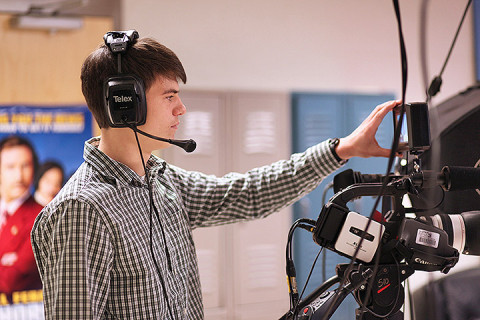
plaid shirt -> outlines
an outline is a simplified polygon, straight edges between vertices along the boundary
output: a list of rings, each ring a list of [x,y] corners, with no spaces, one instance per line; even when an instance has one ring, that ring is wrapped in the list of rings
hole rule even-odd
[[[152,186],[154,208],[158,215],[153,215],[153,260],[150,248],[150,207],[148,186],[141,177],[126,166],[113,160],[97,149],[99,138],[93,138],[85,143],[84,162],[53,201],[38,215],[31,234],[32,246],[43,283],[46,319],[171,319],[168,304],[175,319],[203,319],[203,308],[197,261],[191,229],[263,217],[292,203],[316,187],[324,177],[339,167],[325,142],[311,148],[304,153],[292,155],[290,159],[252,170],[244,174],[232,173],[220,178],[186,170],[168,164],[152,155],[146,164]]]

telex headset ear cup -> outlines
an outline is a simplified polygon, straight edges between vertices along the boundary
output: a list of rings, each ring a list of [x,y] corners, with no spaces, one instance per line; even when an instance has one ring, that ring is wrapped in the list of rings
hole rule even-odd
[[[143,125],[146,120],[146,99],[143,81],[132,75],[118,75],[120,76],[109,77],[104,83],[104,98],[106,113],[107,113],[110,126],[118,128],[123,127],[128,127],[126,123],[133,125]]]
[[[146,120],[146,102],[145,89],[143,81],[134,75],[121,73],[121,60],[122,56],[138,37],[138,33],[133,29],[128,31],[117,31],[109,32],[103,36],[105,43],[112,53],[116,56],[118,64],[118,75],[110,77],[104,81],[103,89],[105,110],[108,117],[109,125],[116,128],[127,127],[130,125],[143,125]]]

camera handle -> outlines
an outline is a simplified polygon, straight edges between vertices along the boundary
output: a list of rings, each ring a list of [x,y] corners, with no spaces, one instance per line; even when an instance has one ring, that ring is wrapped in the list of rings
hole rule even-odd
[[[402,199],[412,186],[412,184],[409,179],[400,179],[399,181],[391,182],[385,187],[380,183],[376,183],[354,184],[335,194],[322,209],[313,232],[313,240],[319,245],[323,247],[328,247],[335,240],[346,217],[350,211],[346,203],[356,198],[364,196],[378,196],[382,190],[382,196],[390,197],[392,209],[389,213],[388,220],[388,227],[392,233],[396,234],[401,223],[405,216],[405,210],[402,204]],[[382,216],[380,219],[383,220]]]
[[[404,178],[391,182],[385,186],[382,186],[382,183],[362,183],[351,185],[340,192],[336,193],[328,202],[347,209],[347,203],[356,198],[367,196],[377,196],[381,193],[382,196],[387,196],[392,197],[393,203],[392,203],[395,214],[390,220],[398,221],[404,218],[405,209],[402,204],[402,199],[405,194],[414,192],[415,187],[410,178]]]

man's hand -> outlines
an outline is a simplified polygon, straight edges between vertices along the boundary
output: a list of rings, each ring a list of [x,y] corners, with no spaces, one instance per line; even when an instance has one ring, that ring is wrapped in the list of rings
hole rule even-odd
[[[375,137],[376,132],[384,117],[395,107],[401,104],[400,100],[395,101],[389,101],[377,106],[372,112],[361,124],[361,125],[345,138],[341,138],[338,146],[337,146],[336,151],[339,157],[345,160],[354,157],[360,157],[364,158],[373,157],[389,157],[391,150],[380,147]]]

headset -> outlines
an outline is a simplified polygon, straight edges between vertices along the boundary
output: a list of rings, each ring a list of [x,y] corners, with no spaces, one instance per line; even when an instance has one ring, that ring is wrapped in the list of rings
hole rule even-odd
[[[105,44],[113,54],[117,55],[117,67],[118,75],[110,77],[104,81],[103,89],[104,105],[110,127],[117,128],[129,128],[136,132],[153,139],[163,141],[180,147],[190,153],[196,149],[196,143],[193,139],[185,140],[181,140],[167,139],[151,135],[138,129],[137,126],[145,124],[146,121],[147,107],[144,81],[133,74],[122,74],[121,66],[122,64],[122,55],[125,54],[128,48],[135,43],[139,36],[137,30],[129,30],[127,31],[115,31],[107,32],[103,37]]]

